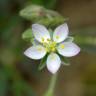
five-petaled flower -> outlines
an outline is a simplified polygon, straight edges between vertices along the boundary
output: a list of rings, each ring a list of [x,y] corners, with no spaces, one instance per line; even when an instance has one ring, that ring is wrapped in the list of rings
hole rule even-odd
[[[61,55],[65,57],[71,57],[77,55],[80,51],[80,49],[75,43],[71,42],[73,41],[67,38],[71,38],[68,35],[69,32],[68,27],[66,23],[65,23],[61,25],[56,28],[53,33],[52,36],[50,34],[46,28],[42,25],[38,24],[33,24],[32,27],[32,31],[35,38],[35,42],[38,41],[38,43],[34,43],[36,44],[32,46],[25,51],[24,54],[28,57],[32,59],[39,60],[37,59],[42,59],[47,53],[49,54],[46,61],[47,68],[50,72],[54,74],[55,73],[57,72],[60,67],[61,63],[61,60],[59,55]]]

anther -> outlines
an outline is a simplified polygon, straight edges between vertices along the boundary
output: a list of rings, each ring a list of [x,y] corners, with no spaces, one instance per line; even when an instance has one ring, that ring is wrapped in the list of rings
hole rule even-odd
[[[64,49],[64,45],[62,43],[61,48]]]
[[[44,42],[44,38],[42,36],[42,42]]]
[[[47,40],[48,41],[50,41],[49,37]]]
[[[59,39],[59,36],[56,36],[56,39]]]

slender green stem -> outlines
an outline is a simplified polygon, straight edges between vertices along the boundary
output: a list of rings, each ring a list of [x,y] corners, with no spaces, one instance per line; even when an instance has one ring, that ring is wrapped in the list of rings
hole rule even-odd
[[[54,74],[51,79],[49,87],[47,91],[44,96],[53,96],[54,91],[56,83],[57,78],[57,74]]]

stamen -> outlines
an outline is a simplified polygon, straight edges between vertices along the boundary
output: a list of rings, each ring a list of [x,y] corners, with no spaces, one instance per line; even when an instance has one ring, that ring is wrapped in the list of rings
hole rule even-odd
[[[55,52],[56,50],[56,42],[52,41],[48,38],[46,40],[43,38],[42,37],[42,42],[44,47],[45,47],[47,52]]]
[[[42,42],[44,42],[44,38],[42,36]]]
[[[64,45],[62,43],[60,47],[63,49],[64,49]]]
[[[48,41],[50,41],[49,37],[47,40]]]
[[[54,52],[55,52],[56,49],[54,47],[51,49],[53,53]]]
[[[56,39],[59,39],[59,36],[56,36]]]

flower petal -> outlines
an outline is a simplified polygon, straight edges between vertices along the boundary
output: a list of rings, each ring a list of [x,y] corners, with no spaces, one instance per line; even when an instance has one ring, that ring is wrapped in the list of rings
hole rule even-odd
[[[49,54],[49,55],[47,59],[47,68],[51,73],[55,74],[58,70],[60,68],[61,62],[60,58],[56,53],[53,53]]]
[[[53,40],[58,43],[62,42],[63,41],[67,38],[69,30],[68,31],[68,27],[66,23],[65,23],[61,25],[56,28],[53,34]]]
[[[46,42],[46,40],[50,39],[50,35],[48,31],[43,25],[37,24],[33,24],[32,27],[32,31],[35,38],[37,40],[40,42],[42,42],[42,40]]]
[[[46,54],[46,51],[44,47],[40,45],[36,45],[38,46],[33,46],[27,49],[24,53],[26,56],[32,59],[39,59],[43,58]]]
[[[71,42],[64,42],[60,44],[57,48],[57,49],[59,53],[60,54],[66,57],[71,57],[76,55],[80,52],[80,48],[75,44]]]

